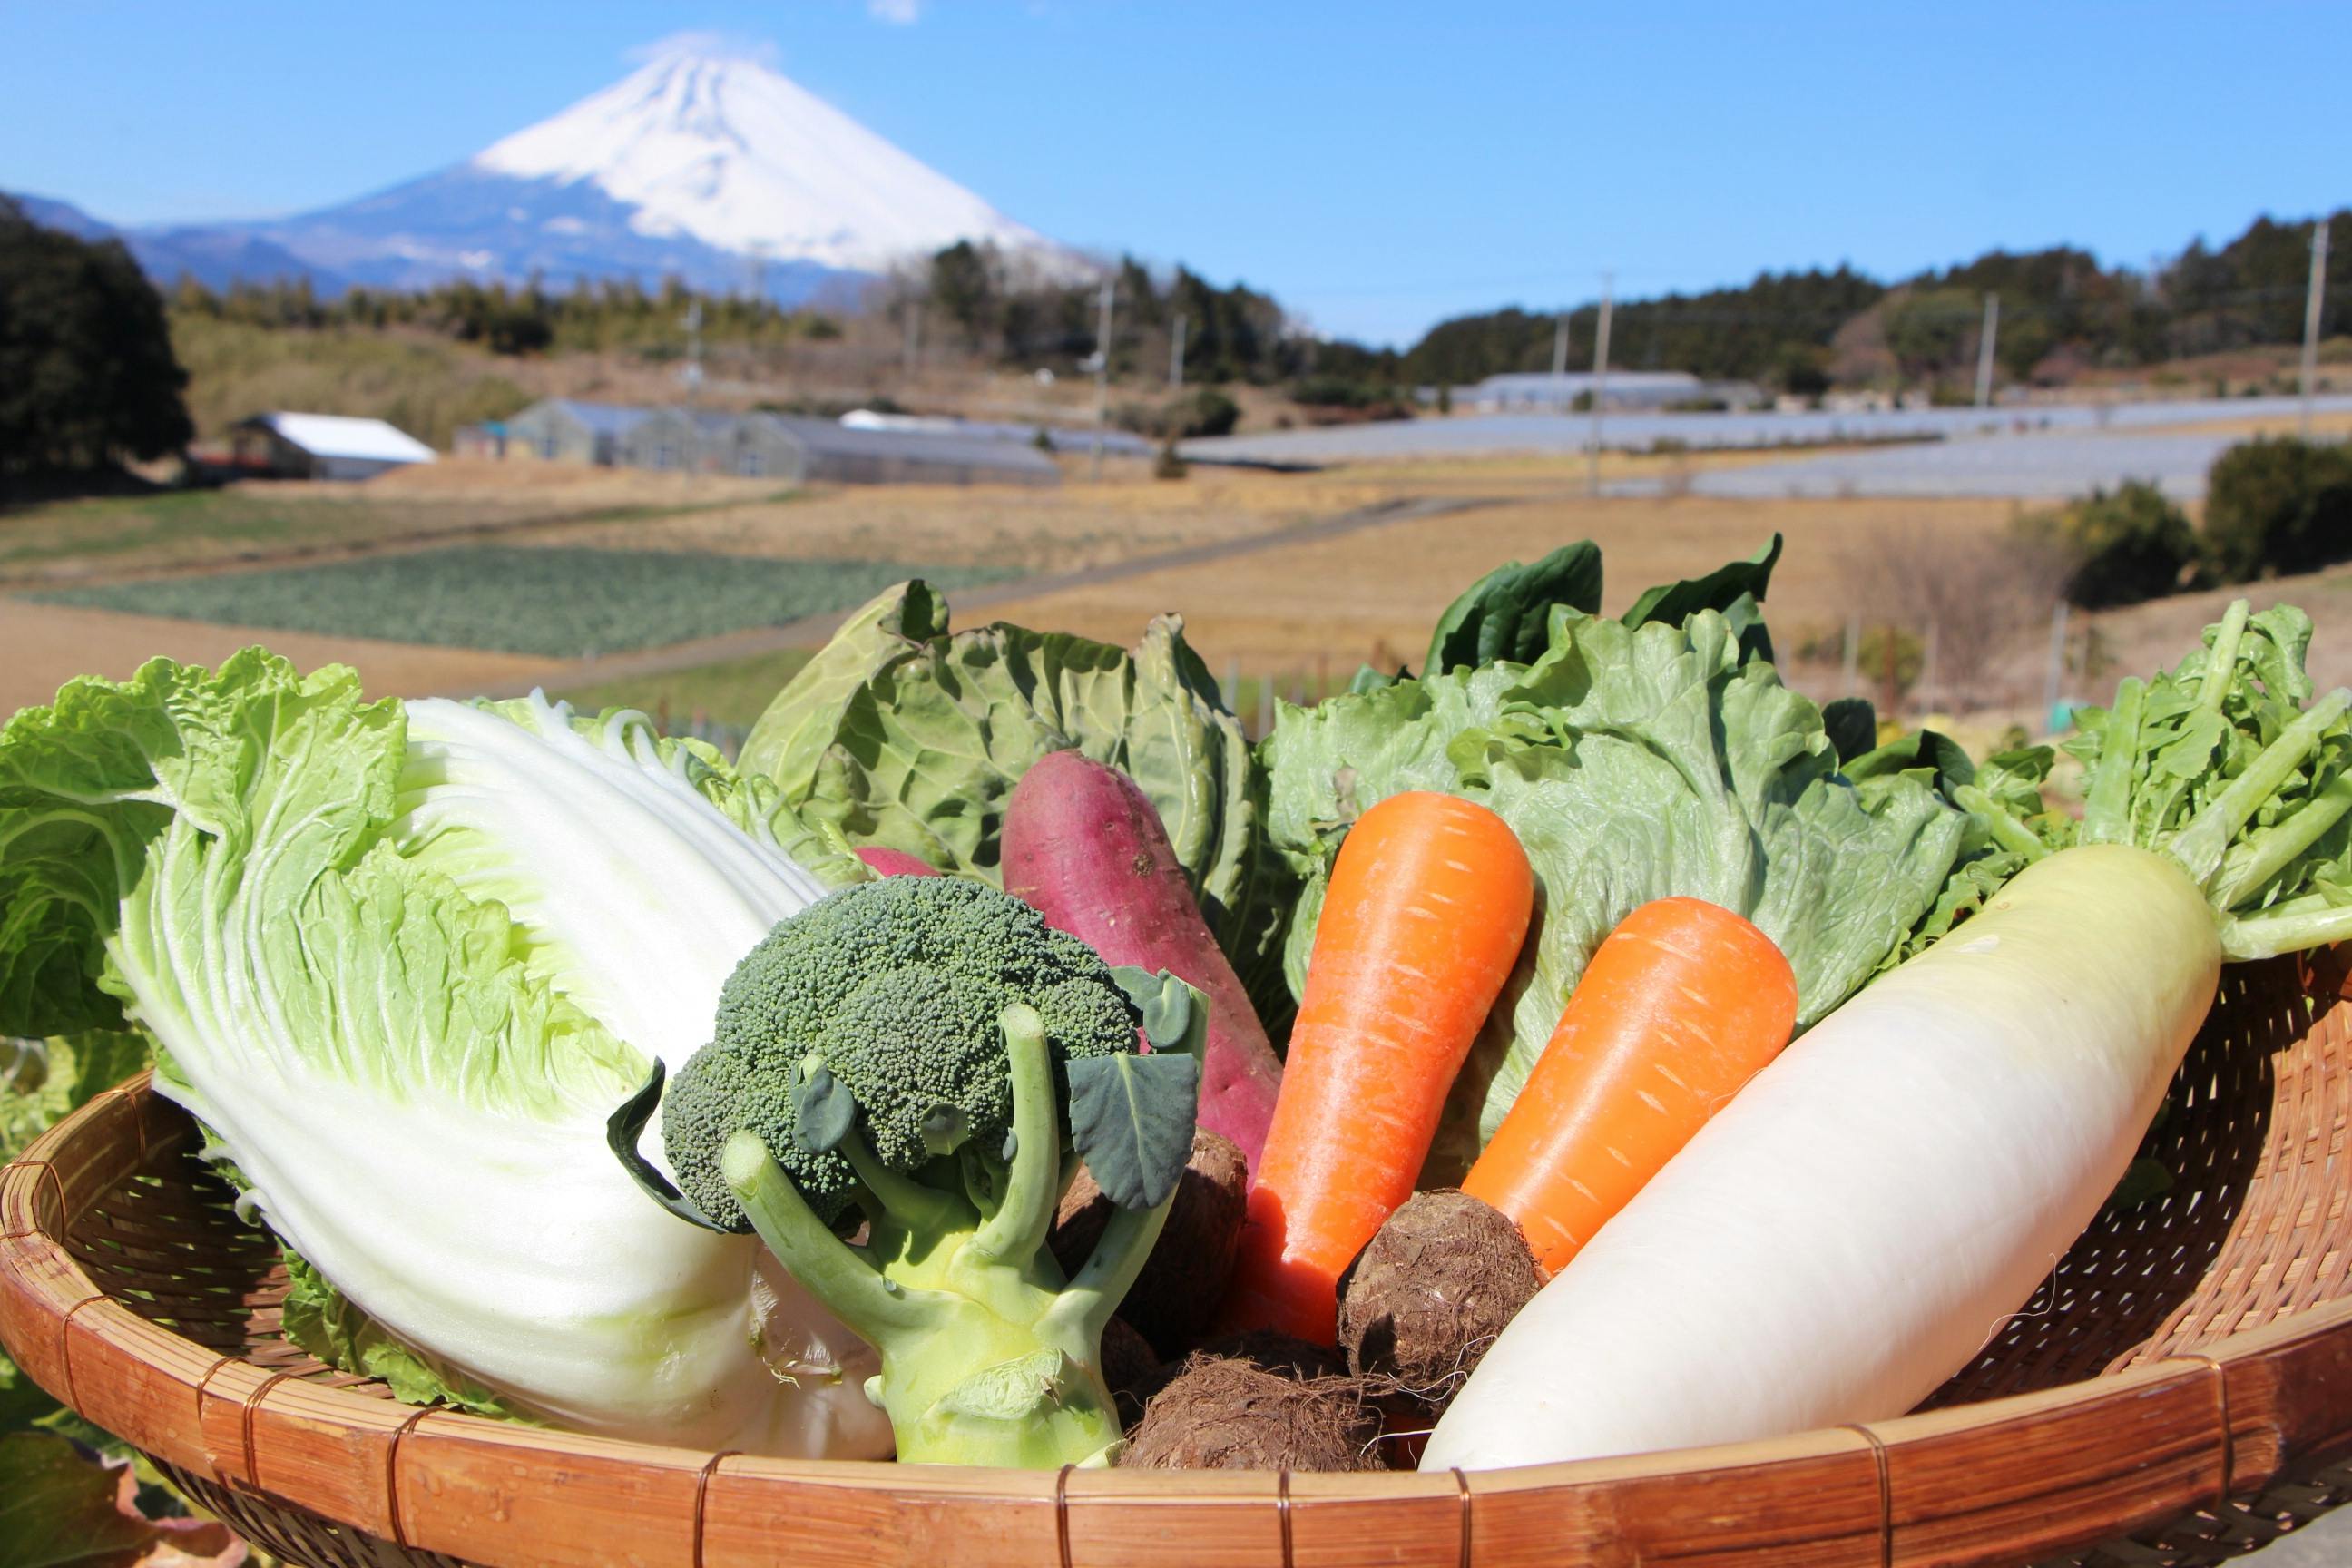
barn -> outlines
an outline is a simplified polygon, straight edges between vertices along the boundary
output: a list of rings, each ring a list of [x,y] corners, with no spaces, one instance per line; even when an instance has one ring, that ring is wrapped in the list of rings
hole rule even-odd
[[[381,419],[278,411],[255,415],[234,425],[229,431],[233,463],[238,471],[278,478],[343,480],[365,479],[392,468],[435,461],[433,449]]]

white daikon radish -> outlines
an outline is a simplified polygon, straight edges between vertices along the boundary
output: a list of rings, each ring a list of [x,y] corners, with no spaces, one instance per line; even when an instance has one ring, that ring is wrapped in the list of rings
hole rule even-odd
[[[1835,1011],[1751,1080],[1512,1322],[1456,1398],[1427,1445],[1423,1468],[1491,1468],[1742,1440],[1901,1415],[1968,1363],[2033,1294],[2121,1179],[2215,993],[2221,963],[2352,937],[2344,834],[2330,832],[2352,807],[2343,691],[2300,712],[2309,621],[2289,609],[2248,619],[2242,603],[2180,668],[2148,684],[2126,680],[2113,709],[2085,718],[2088,809],[2071,847],[2044,853],[2022,821],[1985,824],[1988,837],[2032,863],[1958,929]],[[1958,791],[1972,806],[2000,812],[1980,792]]]

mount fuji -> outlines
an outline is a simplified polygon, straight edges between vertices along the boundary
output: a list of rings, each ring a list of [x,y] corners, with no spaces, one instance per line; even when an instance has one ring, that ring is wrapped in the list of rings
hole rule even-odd
[[[635,279],[649,287],[674,274],[694,287],[729,292],[753,287],[788,302],[964,239],[1029,256],[1052,271],[1076,271],[1076,257],[900,150],[772,69],[751,59],[681,47],[656,56],[621,81],[451,167],[345,204],[284,219],[120,232],[150,266],[198,254],[197,276],[217,287],[241,260],[293,261],[322,286],[419,287],[457,278],[518,282],[536,273],[559,288],[577,279]]]

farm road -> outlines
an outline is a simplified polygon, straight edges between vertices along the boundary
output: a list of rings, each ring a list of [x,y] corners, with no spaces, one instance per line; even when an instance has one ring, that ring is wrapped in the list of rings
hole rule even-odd
[[[1286,528],[1124,559],[1066,573],[1040,575],[959,590],[950,596],[954,610],[969,624],[970,613],[1069,589],[1089,587],[1175,569],[1222,562],[1278,548],[1319,542],[1372,529],[1502,504],[1505,497],[1438,496],[1388,500]],[[794,647],[822,646],[847,616],[845,611],[809,616],[777,626],[753,628],[641,651],[549,667],[484,689],[485,694],[497,697],[522,695],[536,686],[586,685],[670,673]]]

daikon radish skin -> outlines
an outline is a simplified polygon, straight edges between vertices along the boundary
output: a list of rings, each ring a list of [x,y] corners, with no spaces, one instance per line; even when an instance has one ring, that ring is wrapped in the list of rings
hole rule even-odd
[[[1901,1415],[1965,1366],[2030,1299],[2120,1179],[2215,994],[2222,952],[2208,898],[2173,859],[2118,843],[2058,851],[2023,870],[1980,914],[1833,1013],[1759,1073],[1511,1323],[1438,1425],[1423,1468],[1504,1467],[1748,1439]]]

